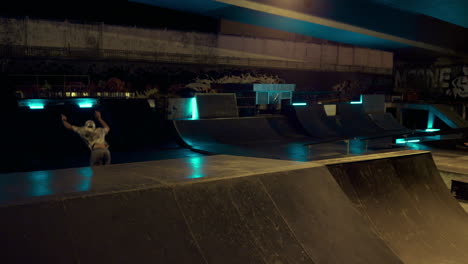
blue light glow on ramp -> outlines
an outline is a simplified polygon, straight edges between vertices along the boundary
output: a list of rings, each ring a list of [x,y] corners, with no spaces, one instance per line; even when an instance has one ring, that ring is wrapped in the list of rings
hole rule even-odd
[[[89,191],[91,188],[93,173],[93,171],[91,167],[86,167],[84,168],[80,168],[78,171],[82,179],[79,185],[78,186],[78,191]]]
[[[30,181],[31,187],[30,194],[33,196],[41,196],[53,194],[49,187],[50,183],[50,173],[47,171],[34,171],[29,173],[28,177]]]
[[[192,98],[190,102],[191,109],[192,115],[192,120],[196,120],[199,119],[198,108],[196,96]]]
[[[187,177],[192,179],[201,178],[205,176],[203,172],[203,168],[204,164],[203,159],[202,157],[192,157],[188,159],[188,162],[192,170],[192,174]]]

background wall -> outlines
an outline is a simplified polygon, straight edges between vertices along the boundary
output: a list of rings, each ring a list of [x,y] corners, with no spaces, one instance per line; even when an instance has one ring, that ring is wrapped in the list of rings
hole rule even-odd
[[[176,94],[182,96],[192,96],[194,92],[216,92],[216,84],[237,84],[240,90],[244,89],[242,84],[249,83],[295,83],[297,91],[308,92],[331,91],[343,91],[348,96],[354,96],[364,92],[390,92],[393,86],[393,77],[388,75],[348,72],[325,72],[309,70],[274,69],[247,67],[215,66],[188,64],[178,64],[98,60],[77,60],[28,58],[19,60],[5,60],[3,65],[10,75],[9,83],[17,89],[23,89],[24,93],[39,92],[47,88],[53,91],[64,87],[64,79],[66,88],[75,87],[78,93],[82,89],[92,92],[130,92],[138,94]]]
[[[393,65],[393,53],[350,46],[342,46],[330,43],[314,43],[301,40],[290,41],[277,39],[244,37],[229,35],[142,28],[106,25],[102,23],[90,24],[82,24],[63,21],[56,21],[32,19],[22,19],[0,18],[0,43],[2,47],[4,56],[45,56],[49,55],[65,57],[70,56],[97,56],[107,58],[124,57],[128,59],[136,59],[156,61],[200,63],[275,68],[288,68],[324,71],[334,71],[361,72],[385,74],[391,74]],[[17,48],[16,53],[7,52],[13,48]]]

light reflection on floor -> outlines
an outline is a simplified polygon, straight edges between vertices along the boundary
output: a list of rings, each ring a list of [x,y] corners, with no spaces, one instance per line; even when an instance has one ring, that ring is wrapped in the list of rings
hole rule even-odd
[[[91,167],[86,167],[78,169],[78,173],[82,176],[81,182],[79,184],[77,190],[80,191],[89,191],[91,188],[92,183],[93,171]]]
[[[28,178],[30,181],[30,192],[31,196],[40,196],[49,195],[53,193],[51,189],[50,188],[50,181],[51,176],[49,171],[34,171],[28,173]]]
[[[187,177],[188,178],[192,179],[201,178],[205,176],[203,172],[204,163],[204,159],[202,157],[198,156],[199,157],[193,157],[186,159],[188,161],[189,165],[192,170],[192,174]]]

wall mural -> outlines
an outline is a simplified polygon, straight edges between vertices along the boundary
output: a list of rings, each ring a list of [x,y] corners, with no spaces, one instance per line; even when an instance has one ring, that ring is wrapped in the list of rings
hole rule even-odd
[[[462,65],[457,66],[443,67],[411,68],[399,69],[395,70],[395,91],[400,92],[415,92],[426,97],[435,97],[444,96],[450,98],[465,100],[468,99],[468,66]]]

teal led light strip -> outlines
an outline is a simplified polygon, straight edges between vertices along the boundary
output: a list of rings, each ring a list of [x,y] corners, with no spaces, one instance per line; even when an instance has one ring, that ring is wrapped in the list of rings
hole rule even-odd
[[[192,120],[195,120],[199,118],[198,112],[198,108],[197,103],[196,96],[191,99]]]
[[[414,143],[420,142],[422,140],[418,139],[407,140],[400,138],[398,139],[396,139],[396,144]]]
[[[360,95],[360,101],[352,101],[349,103],[354,104],[362,104],[363,100],[362,95]]]

